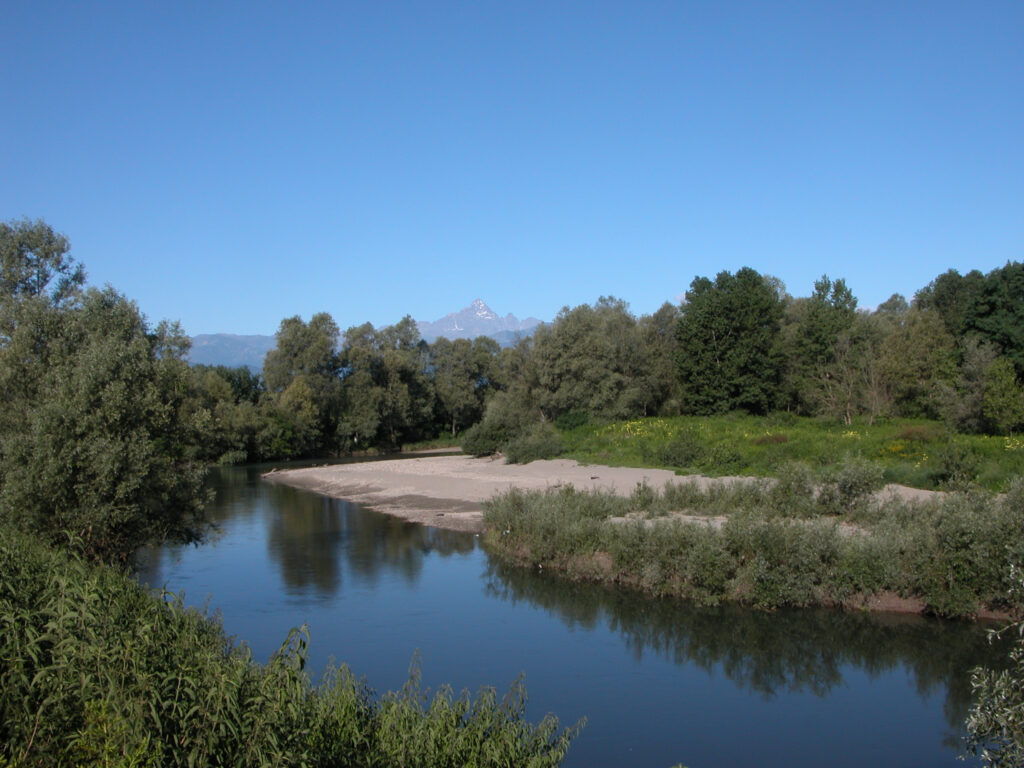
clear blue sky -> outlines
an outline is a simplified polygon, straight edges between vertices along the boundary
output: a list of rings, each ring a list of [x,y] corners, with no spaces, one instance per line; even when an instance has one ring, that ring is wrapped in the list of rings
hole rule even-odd
[[[1006,2],[413,2],[58,2],[14,0],[5,4],[0,31],[0,219],[43,218],[69,238],[93,285],[110,284],[137,302],[151,320],[179,319],[188,333],[273,333],[282,317],[329,311],[342,328],[369,320],[381,326],[408,314],[429,321],[483,297],[497,312],[551,319],[561,307],[617,295],[640,315],[682,295],[694,277],[747,266],[780,277],[793,295],[808,295],[817,276],[845,277],[863,307],[876,305],[895,291],[909,296],[947,268],[988,270],[1024,256],[1024,1]]]

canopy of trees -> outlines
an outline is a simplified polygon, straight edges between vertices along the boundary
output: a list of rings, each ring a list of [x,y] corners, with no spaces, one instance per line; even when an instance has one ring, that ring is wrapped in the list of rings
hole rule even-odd
[[[874,310],[862,310],[843,279],[820,278],[807,297],[791,297],[778,280],[749,268],[693,279],[681,305],[666,304],[651,316],[635,317],[625,302],[609,296],[569,309],[515,347],[501,349],[492,339],[423,341],[411,316],[379,330],[368,323],[341,331],[329,313],[283,319],[261,375],[225,367],[186,366],[187,338],[172,324],[151,328],[132,302],[112,290],[84,289],[85,270],[70,257],[68,241],[43,222],[19,221],[0,226],[0,512],[52,537],[73,531],[105,556],[136,542],[169,536],[188,539],[201,533],[200,467],[209,462],[240,462],[398,448],[406,443],[474,430],[470,443],[483,452],[521,440],[550,447],[559,443],[549,426],[659,414],[786,411],[844,421],[902,416],[942,417],[954,430],[1006,434],[1024,428],[1024,264],[1010,263],[987,274],[947,271],[917,293],[911,303],[896,294]]]

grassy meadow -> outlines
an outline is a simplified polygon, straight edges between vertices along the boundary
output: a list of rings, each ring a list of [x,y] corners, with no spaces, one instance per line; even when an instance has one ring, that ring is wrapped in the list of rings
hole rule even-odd
[[[682,416],[572,425],[571,418],[559,425],[566,456],[584,463],[675,469],[679,474],[773,476],[795,461],[806,465],[817,474],[828,474],[851,457],[864,459],[880,467],[885,481],[925,489],[948,490],[973,486],[1002,492],[1011,478],[1024,473],[1024,436],[963,435],[950,432],[941,422],[904,419],[844,424],[782,413],[763,417],[736,414],[708,417]]]

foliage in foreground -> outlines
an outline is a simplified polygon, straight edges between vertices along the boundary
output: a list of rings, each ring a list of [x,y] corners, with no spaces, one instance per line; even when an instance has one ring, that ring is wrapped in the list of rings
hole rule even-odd
[[[247,648],[233,646],[215,621],[182,605],[180,598],[162,600],[147,593],[126,575],[49,549],[22,534],[0,530],[0,766],[190,766],[554,766],[560,763],[580,726],[559,732],[557,719],[549,715],[535,726],[524,721],[525,691],[518,680],[502,702],[487,688],[474,699],[442,687],[432,699],[421,689],[415,665],[408,685],[379,699],[344,666],[328,671],[319,686],[313,686],[304,670],[308,635],[295,629],[269,664],[255,664]]]
[[[975,699],[966,723],[968,731],[968,748],[971,754],[982,758],[986,765],[997,767],[1024,765],[1024,620],[1018,619],[990,635],[991,641],[1003,634],[1013,634],[1018,637],[1009,654],[1010,665],[1008,669],[997,671],[980,667],[973,669],[971,681]],[[1016,593],[1024,592],[1024,575],[1019,568],[1014,568],[1011,575]]]
[[[565,573],[575,578],[616,583],[658,594],[682,596],[713,604],[726,599],[764,608],[817,605],[860,605],[873,595],[885,593],[919,601],[930,612],[944,616],[969,616],[984,608],[1008,609],[1012,601],[1007,575],[1011,564],[1024,561],[1024,481],[1016,480],[1004,497],[978,492],[952,494],[928,502],[912,503],[872,496],[877,480],[870,467],[852,462],[823,486],[816,486],[799,466],[791,469],[777,482],[723,482],[703,488],[696,483],[668,484],[662,492],[641,483],[629,499],[606,492],[579,492],[570,487],[537,492],[511,490],[488,502],[485,514],[490,549],[506,559]]]

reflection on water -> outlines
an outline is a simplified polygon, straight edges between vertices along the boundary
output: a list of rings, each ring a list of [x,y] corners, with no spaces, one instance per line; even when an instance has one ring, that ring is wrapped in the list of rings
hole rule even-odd
[[[323,596],[333,595],[340,586],[341,565],[347,564],[351,572],[373,584],[382,570],[400,574],[410,585],[419,577],[425,555],[436,553],[442,556],[473,551],[473,536],[408,524],[398,519],[366,510],[344,501],[323,498],[278,484],[269,484],[268,499],[279,512],[270,519],[267,544],[269,554],[280,568],[284,583],[291,589],[313,587]]]
[[[575,583],[490,560],[487,571],[487,593],[498,599],[529,602],[558,616],[567,626],[591,629],[603,624],[621,637],[639,663],[648,652],[669,658],[675,663],[695,665],[709,672],[718,668],[739,688],[768,697],[805,691],[823,697],[844,684],[844,670],[859,669],[874,677],[904,668],[912,674],[918,694],[925,696],[945,690],[944,710],[948,724],[959,733],[971,701],[969,675],[964,672],[978,665],[998,667],[1005,663],[1007,643],[989,644],[982,627],[966,622],[948,622],[911,615],[855,613],[821,609],[755,611],[732,605],[705,607],[669,599],[652,598],[593,584]]]
[[[757,612],[730,605],[708,608],[555,578],[490,560],[470,534],[427,528],[259,478],[269,467],[217,469],[210,481],[217,495],[209,513],[220,531],[211,544],[198,547],[165,547],[139,555],[139,580],[185,593],[191,604],[206,602],[222,614],[226,630],[251,646],[257,658],[268,658],[294,625],[309,623],[312,633],[310,669],[320,669],[333,654],[380,689],[401,686],[412,653],[422,651],[426,683],[450,682],[456,687],[503,686],[525,671],[534,720],[551,710],[569,722],[585,714],[590,723],[565,765],[741,765],[957,765],[961,725],[970,702],[969,669],[977,664],[1000,665],[1004,651],[987,644],[984,627],[904,616],[856,614],[819,610]],[[736,739],[736,723],[743,723],[744,739]]]
[[[473,534],[423,527],[365,509],[349,502],[324,497],[277,483],[261,482],[260,475],[271,467],[255,466],[239,468],[216,468],[211,471],[210,483],[215,495],[207,513],[213,526],[212,543],[219,543],[229,528],[234,536],[245,521],[263,522],[266,528],[256,532],[257,536],[265,537],[267,556],[278,567],[284,587],[295,594],[313,592],[320,598],[330,598],[342,588],[343,573],[347,572],[361,582],[375,584],[382,572],[399,576],[410,584],[415,582],[421,571],[424,557],[432,553],[443,557],[471,552],[476,546]],[[139,554],[138,563],[139,579],[148,584],[162,584],[161,567],[166,560],[177,561],[179,548],[169,546]]]

